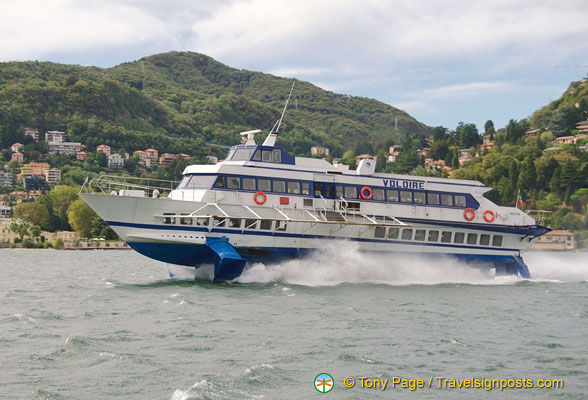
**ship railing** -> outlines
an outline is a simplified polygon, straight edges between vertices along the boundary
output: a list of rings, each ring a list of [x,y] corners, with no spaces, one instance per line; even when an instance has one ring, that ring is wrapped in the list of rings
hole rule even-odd
[[[168,195],[170,191],[175,189],[179,183],[178,181],[134,177],[111,175],[101,175],[91,180],[87,177],[79,193],[100,193],[114,195],[122,195],[138,197],[164,197]]]
[[[308,223],[312,226],[324,224],[327,225],[337,225],[341,228],[348,225],[363,226],[368,230],[372,227],[380,226],[385,227],[409,227],[411,226],[400,221],[393,217],[377,218],[357,214],[348,220],[332,220],[320,219],[315,215],[307,210],[299,210],[298,216],[294,218],[289,217],[286,213],[276,209],[282,217],[263,217],[258,214],[248,206],[242,206],[252,213],[247,216],[229,214],[218,205],[213,203],[209,203],[189,214],[166,213],[155,215],[156,218],[160,218],[167,225],[174,225],[179,222],[182,225],[191,225],[206,226],[209,230],[226,225],[226,221],[239,220],[244,220],[245,222],[239,223],[240,229],[253,229],[257,221],[277,221],[273,230],[284,230],[277,227],[282,227],[290,223]],[[218,212],[203,212],[205,206],[214,206]],[[203,224],[201,219],[211,219],[212,222],[209,221]]]
[[[532,218],[540,225],[543,226],[550,227],[551,223],[551,216],[552,212],[551,211],[541,210],[525,210],[526,213]]]

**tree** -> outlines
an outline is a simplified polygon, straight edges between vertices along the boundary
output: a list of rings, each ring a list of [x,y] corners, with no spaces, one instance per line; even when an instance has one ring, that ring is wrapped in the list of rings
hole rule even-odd
[[[78,197],[78,189],[73,187],[65,186],[55,186],[55,189],[50,191],[48,195],[52,203],[54,214],[57,216],[59,225],[54,228],[58,229],[68,230],[70,227],[68,223],[68,210],[70,206]]]
[[[92,225],[92,220],[98,215],[81,199],[76,199],[70,206],[67,213],[69,223],[75,231],[80,237],[89,237],[91,233]]]
[[[487,135],[492,135],[495,133],[495,129],[494,124],[492,120],[488,120],[484,125],[485,133]]]
[[[33,225],[32,227],[31,225],[30,232],[31,235],[35,240],[42,235],[42,229],[37,225]]]
[[[49,222],[50,217],[49,212],[46,206],[38,202],[28,202],[26,203],[22,203],[15,206],[14,211],[15,216],[27,219],[32,225],[46,226]]]
[[[24,219],[12,219],[10,224],[9,229],[20,237],[20,242],[22,242],[25,236],[29,235],[30,233],[31,224],[27,221]]]

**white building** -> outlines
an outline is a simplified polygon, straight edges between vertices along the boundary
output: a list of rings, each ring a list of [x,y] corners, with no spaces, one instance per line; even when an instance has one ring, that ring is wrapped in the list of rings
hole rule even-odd
[[[320,146],[314,146],[312,147],[311,148],[311,154],[314,155],[324,155],[328,157],[330,154],[330,152],[329,148],[324,147]]]
[[[123,168],[125,162],[124,157],[117,153],[108,156],[108,167],[111,168]]]
[[[39,139],[39,133],[37,129],[27,128],[26,127],[24,132],[25,136],[30,136],[36,141],[40,140]]]
[[[76,154],[81,151],[81,143],[75,142],[48,142],[48,154]]]
[[[61,179],[61,171],[57,168],[51,168],[44,171],[44,175],[48,183],[56,183],[60,181]]]
[[[64,142],[65,133],[64,132],[56,131],[47,131],[45,134],[45,140],[47,143],[54,142],[60,142],[58,143]]]
[[[13,174],[10,172],[8,172],[0,171],[0,186],[7,186],[12,187],[13,185]]]

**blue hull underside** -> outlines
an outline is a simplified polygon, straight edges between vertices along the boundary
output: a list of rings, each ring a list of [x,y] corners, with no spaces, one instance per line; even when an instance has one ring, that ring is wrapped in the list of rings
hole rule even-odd
[[[214,281],[229,281],[238,277],[247,263],[260,262],[266,264],[282,262],[286,260],[305,256],[315,251],[311,249],[279,248],[241,248],[235,249],[225,238],[208,241],[206,245],[171,243],[128,242],[129,246],[138,252],[148,257],[167,263],[197,268],[204,265],[214,265]],[[470,264],[490,265],[496,269],[497,274],[518,275],[524,278],[531,278],[528,268],[520,256],[501,255],[428,253],[425,255],[430,258],[451,256],[456,258],[462,262]]]

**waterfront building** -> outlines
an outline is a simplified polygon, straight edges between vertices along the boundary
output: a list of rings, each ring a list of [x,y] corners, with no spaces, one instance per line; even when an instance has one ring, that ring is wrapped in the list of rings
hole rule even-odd
[[[0,205],[0,218],[10,218],[12,215],[12,207],[11,207],[7,205]]]
[[[549,232],[544,235],[537,238],[534,242],[531,247],[532,249],[545,250],[574,250],[576,247],[576,236],[574,233],[564,230],[555,230],[550,232]]]

